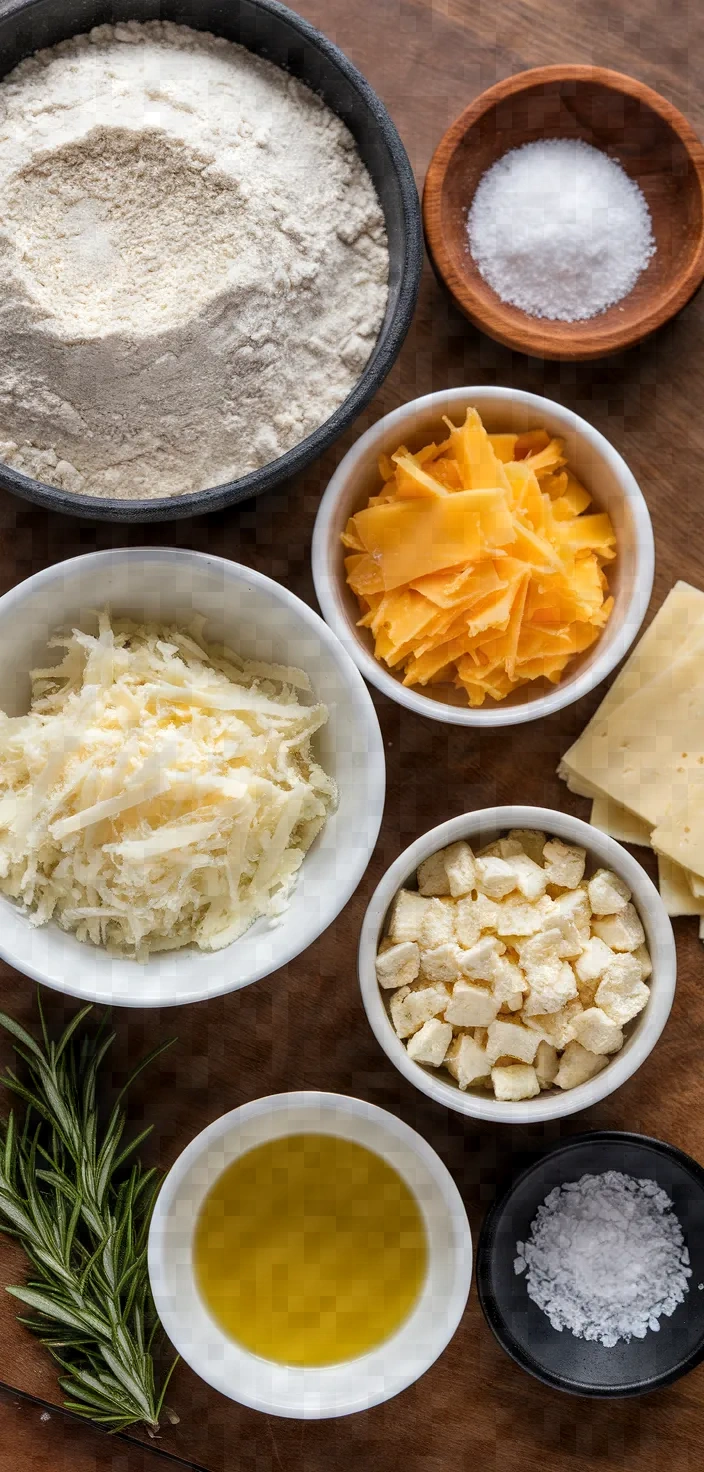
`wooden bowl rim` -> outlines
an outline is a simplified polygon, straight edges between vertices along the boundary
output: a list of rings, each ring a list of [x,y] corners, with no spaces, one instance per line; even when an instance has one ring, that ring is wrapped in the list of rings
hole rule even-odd
[[[516,73],[482,92],[447,129],[432,156],[426,175],[422,204],[426,242],[434,267],[466,316],[479,328],[504,345],[533,356],[567,360],[583,360],[604,356],[634,346],[673,317],[689,300],[704,280],[704,146],[686,117],[664,97],[638,79],[612,69],[582,64],[541,66]],[[454,155],[478,121],[507,98],[549,83],[590,81],[645,104],[670,127],[683,144],[698,179],[703,218],[697,247],[687,269],[659,292],[651,308],[645,307],[637,323],[604,325],[603,316],[597,316],[590,335],[587,322],[571,324],[581,332],[571,344],[558,341],[549,319],[532,318],[496,296],[490,310],[465,276],[456,269],[440,224],[440,211],[447,174]]]

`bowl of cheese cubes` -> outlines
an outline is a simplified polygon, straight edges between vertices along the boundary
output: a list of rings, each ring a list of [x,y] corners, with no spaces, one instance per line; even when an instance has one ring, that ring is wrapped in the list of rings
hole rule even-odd
[[[570,410],[543,397],[508,388],[479,386],[435,392],[401,406],[369,428],[342,460],[322,497],[313,534],[312,565],[316,592],[323,615],[369,682],[408,710],[445,723],[472,726],[514,725],[545,716],[581,698],[610,673],[636,638],[650,598],[654,561],[652,528],[646,502],[628,466],[603,435]]]
[[[667,1021],[676,987],[676,955],[672,926],[656,888],[638,862],[615,840],[570,815],[535,806],[491,807],[454,818],[421,837],[400,856],[383,877],[367,909],[359,944],[359,980],[368,1021],[387,1056],[408,1080],[439,1103],[473,1117],[513,1123],[541,1121],[574,1113],[606,1097],[628,1079],[648,1057]]]

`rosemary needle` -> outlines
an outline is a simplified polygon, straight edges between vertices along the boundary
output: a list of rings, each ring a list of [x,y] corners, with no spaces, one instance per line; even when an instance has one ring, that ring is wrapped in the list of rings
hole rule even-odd
[[[101,1122],[97,1102],[98,1072],[114,1037],[103,1022],[92,1034],[82,1026],[91,1006],[79,1010],[57,1040],[50,1039],[40,1003],[41,1042],[3,1012],[0,1023],[13,1036],[15,1051],[27,1067],[24,1077],[9,1069],[1,1081],[25,1102],[24,1117],[20,1125],[12,1112],[0,1131],[0,1230],[20,1240],[32,1268],[27,1284],[6,1290],[32,1311],[32,1318],[19,1316],[49,1350],[64,1371],[59,1378],[66,1408],[115,1432],[140,1422],[155,1436],[164,1407],[164,1396],[175,1361],[159,1382],[152,1350],[159,1325],[147,1275],[147,1241],[150,1218],[159,1184],[158,1173],[130,1159],[151,1130],[147,1128],[125,1147],[122,1142],[126,1121],[121,1099],[136,1075],[174,1040],[159,1046],[137,1066],[118,1097],[106,1122]]]

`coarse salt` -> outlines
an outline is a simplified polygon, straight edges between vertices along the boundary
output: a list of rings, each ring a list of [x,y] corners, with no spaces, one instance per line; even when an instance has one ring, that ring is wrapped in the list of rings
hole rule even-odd
[[[671,1315],[689,1290],[689,1254],[670,1197],[651,1179],[637,1179],[613,1170],[600,1175],[588,1175],[554,1188],[537,1211],[527,1243],[516,1242],[515,1274],[526,1272],[527,1295],[545,1312],[555,1330],[569,1329],[576,1337],[597,1341],[608,1347],[660,1329],[659,1318]]]
[[[468,213],[467,226],[470,251],[482,276],[503,301],[518,307],[533,317],[572,322],[594,317],[629,294],[656,250],[650,212],[642,191],[615,159],[579,139],[546,139],[510,150],[482,176]]]

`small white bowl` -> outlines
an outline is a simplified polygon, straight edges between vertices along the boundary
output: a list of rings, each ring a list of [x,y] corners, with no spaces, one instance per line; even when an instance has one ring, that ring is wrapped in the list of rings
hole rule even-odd
[[[419,1378],[440,1355],[456,1331],[468,1298],[472,1269],[471,1235],[462,1199],[444,1164],[424,1139],[394,1115],[357,1098],[311,1091],[276,1095],[250,1102],[215,1121],[193,1140],[172,1167],[159,1193],[150,1229],[148,1257],[151,1285],[161,1323],[178,1352],[201,1378],[229,1398],[268,1414],[305,1419],[337,1417],[367,1409],[396,1395]],[[394,1167],[414,1194],[422,1212],[428,1240],[428,1273],[415,1306],[401,1327],[384,1343],[365,1355],[327,1367],[301,1368],[274,1363],[247,1351],[223,1333],[201,1301],[193,1273],[192,1248],[194,1230],[204,1197],[225,1168],[247,1150],[274,1138],[308,1131],[333,1135],[365,1145]]]
[[[154,956],[144,963],[114,957],[62,930],[53,922],[35,929],[21,907],[0,895],[0,956],[21,972],[61,992],[110,1005],[147,1007],[183,1004],[235,991],[280,968],[314,942],[344,907],[363,875],[376,842],[384,805],[385,763],[381,734],[370,694],[349,657],[319,616],[281,585],[242,565],[188,550],[164,548],[124,548],[78,557],[41,571],[0,598],[0,709],[15,716],[29,709],[29,669],[47,664],[46,638],[60,626],[95,628],[95,610],[107,607],[117,615],[187,625],[198,612],[206,617],[206,638],[229,645],[248,657],[303,667],[311,678],[315,697],[327,705],[330,719],[315,739],[319,761],[339,785],[339,805],[306,856],[288,909],[277,926],[261,920],[230,947],[210,954],[191,947]]]
[[[492,807],[461,815],[429,831],[404,851],[383,876],[368,906],[360,937],[358,956],[359,981],[367,1017],[376,1038],[392,1063],[412,1084],[440,1104],[471,1117],[512,1124],[543,1122],[573,1114],[607,1097],[632,1076],[650,1054],[667,1021],[673,1001],[676,981],[676,951],[672,926],[659,893],[639,863],[618,842],[583,821],[560,812],[531,806]],[[502,1102],[479,1090],[462,1092],[448,1074],[413,1062],[392,1026],[376,976],[375,961],[388,910],[397,892],[415,877],[416,869],[426,858],[461,838],[478,850],[510,828],[538,829],[585,848],[590,860],[619,874],[629,886],[644,928],[653,967],[650,998],[645,1008],[628,1027],[625,1044],[598,1076],[568,1091],[548,1091],[531,1100]]]
[[[627,464],[605,438],[582,418],[553,401],[515,389],[479,386],[450,389],[413,400],[381,419],[359,439],[341,461],[322,498],[316,520],[312,545],[312,567],[316,593],[324,618],[338,636],[367,680],[396,702],[421,715],[447,723],[472,727],[513,725],[544,717],[582,698],[614,669],[635,639],[647,609],[652,588],[654,565],[653,531],[646,502]],[[617,558],[607,571],[615,605],[603,634],[591,648],[570,663],[560,684],[532,696],[530,684],[502,702],[471,709],[457,692],[457,703],[408,687],[374,656],[371,632],[357,627],[360,606],[345,580],[344,549],[339,539],[350,516],[367,504],[369,495],[379,490],[378,455],[393,452],[403,442],[412,450],[447,433],[441,417],[446,415],[459,423],[469,405],[477,408],[489,432],[521,432],[537,426],[565,439],[568,463],[593,497],[595,509],[609,512],[617,537]]]

